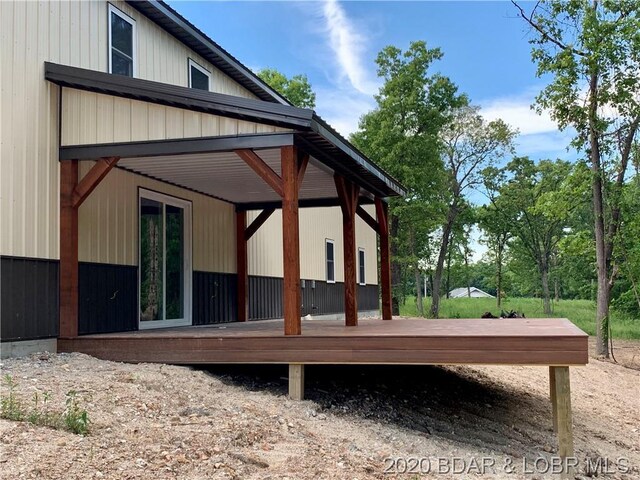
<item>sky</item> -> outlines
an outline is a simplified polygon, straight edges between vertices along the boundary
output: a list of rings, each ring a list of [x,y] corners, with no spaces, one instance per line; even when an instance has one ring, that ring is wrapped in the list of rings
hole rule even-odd
[[[438,47],[444,52],[444,58],[433,65],[433,70],[449,77],[479,106],[484,117],[491,120],[501,118],[520,132],[516,140],[516,153],[534,158],[567,158],[574,155],[566,151],[572,134],[559,131],[547,114],[539,115],[530,108],[536,95],[545,86],[545,80],[536,77],[536,68],[530,58],[529,31],[510,1],[339,1],[335,0],[294,2],[290,1],[173,1],[169,4],[245,65],[255,71],[267,67],[276,69],[287,75],[306,74],[316,94],[316,112],[345,136],[357,130],[359,117],[375,107],[374,95],[382,84],[376,75],[375,55],[385,46],[393,45],[405,50],[413,40],[424,40],[428,47]],[[474,234],[474,259],[479,259],[485,250]],[[477,193],[472,201],[483,203]]]
[[[413,40],[425,40],[428,46],[442,48],[445,57],[433,65],[433,70],[448,76],[480,107],[483,115],[489,119],[501,118],[520,131],[516,153],[534,158],[566,158],[570,134],[559,132],[548,115],[538,115],[530,108],[535,96],[545,84],[543,79],[536,78],[536,69],[530,58],[529,32],[510,1],[422,1],[308,1],[302,2],[280,1],[196,1],[173,1],[171,5],[235,57],[254,71],[267,67],[275,68],[289,76],[302,73],[307,75],[317,96],[315,111],[345,136],[357,130],[359,117],[375,107],[374,95],[381,84],[376,74],[375,57],[380,50],[390,44],[405,50]]]

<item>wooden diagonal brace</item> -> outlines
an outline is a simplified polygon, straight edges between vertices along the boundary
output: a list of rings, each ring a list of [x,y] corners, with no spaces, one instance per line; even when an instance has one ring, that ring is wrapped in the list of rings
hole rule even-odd
[[[270,209],[266,209],[261,212],[246,229],[244,233],[244,238],[247,242],[258,230],[268,219],[276,210],[272,208]]]
[[[73,208],[78,208],[91,193],[100,183],[109,172],[117,163],[120,159],[120,157],[112,157],[108,158],[102,158],[96,162],[89,172],[78,183],[73,192],[73,198],[72,202]]]
[[[307,154],[301,154],[303,155],[299,158],[298,165],[298,176],[297,181],[298,189],[300,189],[303,182],[305,173],[309,162],[309,155]]]
[[[380,234],[380,228],[377,221],[361,206],[359,204],[356,209],[356,212],[360,218],[372,228],[376,233]]]
[[[237,155],[265,181],[280,197],[284,197],[283,185],[282,178],[252,150],[248,149],[233,150]]]

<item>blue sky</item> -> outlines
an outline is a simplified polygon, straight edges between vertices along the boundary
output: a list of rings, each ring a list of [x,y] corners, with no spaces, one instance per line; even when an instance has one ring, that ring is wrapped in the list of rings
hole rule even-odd
[[[287,2],[220,1],[208,2],[171,1],[172,6],[247,66],[255,70],[271,66],[289,75],[305,72],[317,94],[316,111],[346,136],[357,128],[358,118],[376,105],[373,96],[380,84],[374,61],[377,53],[387,44],[406,49],[412,40],[425,40],[430,47],[441,47],[445,57],[434,65],[434,69],[448,76],[479,105],[486,118],[502,118],[521,132],[517,140],[517,153],[537,158],[568,157],[566,149],[571,135],[558,132],[553,121],[546,115],[539,116],[528,107],[545,82],[535,77],[535,65],[531,63],[527,29],[509,1],[436,2],[375,2],[359,1],[343,2],[327,1]]]

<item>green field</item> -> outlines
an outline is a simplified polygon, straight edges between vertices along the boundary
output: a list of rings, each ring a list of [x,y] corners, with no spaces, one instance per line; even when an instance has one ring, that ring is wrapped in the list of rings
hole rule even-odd
[[[496,306],[496,300],[491,298],[462,298],[458,299],[442,299],[440,318],[478,318],[485,312],[489,311],[496,315],[500,315],[500,310]],[[562,300],[553,303],[553,317],[560,317],[567,318],[590,335],[595,335],[595,302],[587,300]],[[612,311],[611,327],[613,338],[640,339],[640,320],[622,316]],[[509,298],[502,301],[502,307],[505,311],[514,310],[524,313],[526,317],[544,317],[541,299],[529,298]],[[407,297],[405,304],[401,305],[400,312],[402,316],[418,316],[414,297]],[[430,299],[426,299],[424,311],[428,311]]]

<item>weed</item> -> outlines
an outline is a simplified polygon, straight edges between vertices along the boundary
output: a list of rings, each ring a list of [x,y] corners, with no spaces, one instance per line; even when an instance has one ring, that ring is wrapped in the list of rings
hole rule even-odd
[[[76,434],[87,435],[90,422],[87,411],[81,407],[77,392],[72,390],[66,394],[65,409],[61,412],[50,409],[51,392],[35,392],[33,396],[33,404],[31,409],[27,409],[22,399],[16,392],[17,382],[9,375],[5,375],[3,380],[8,392],[0,394],[0,418],[17,421],[26,421],[34,425],[47,427],[60,430],[66,430]]]

